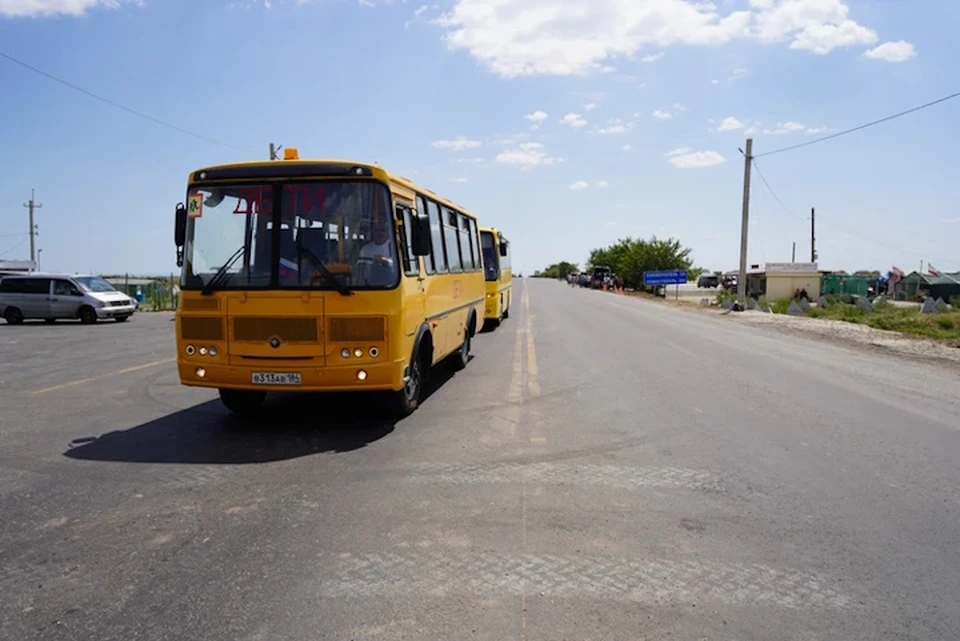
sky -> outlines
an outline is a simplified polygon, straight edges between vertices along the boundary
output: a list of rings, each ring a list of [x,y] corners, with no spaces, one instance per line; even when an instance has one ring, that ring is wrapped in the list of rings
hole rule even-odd
[[[563,259],[584,265],[591,249],[628,237],[675,237],[691,249],[696,265],[718,270],[735,269],[739,257],[745,139],[751,137],[756,158],[751,191],[749,263],[789,262],[794,241],[798,260],[810,258],[810,208],[816,207],[818,260],[823,269],[918,269],[922,260],[941,270],[960,270],[960,182],[958,172],[960,98],[856,132],[781,153],[764,154],[836,133],[960,91],[960,78],[952,67],[960,58],[960,3],[955,0],[485,0],[18,0],[0,0],[0,260],[29,258],[26,202],[35,188],[43,270],[154,274],[174,272],[173,214],[190,171],[211,164],[268,157],[269,143],[299,148],[301,157],[335,157],[377,163],[459,203],[513,240],[514,269],[527,273]]]

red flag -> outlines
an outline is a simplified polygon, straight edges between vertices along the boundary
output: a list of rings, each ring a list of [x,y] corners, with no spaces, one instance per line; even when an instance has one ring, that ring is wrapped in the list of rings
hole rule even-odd
[[[935,269],[932,265],[928,264],[928,273],[931,275],[935,276],[939,276],[940,275],[939,271]]]

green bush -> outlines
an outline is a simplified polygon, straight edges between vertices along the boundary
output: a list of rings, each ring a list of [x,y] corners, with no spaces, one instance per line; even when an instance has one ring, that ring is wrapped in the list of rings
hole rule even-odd
[[[951,330],[956,328],[956,324],[953,317],[945,314],[941,315],[937,318],[937,325],[942,329],[947,330]]]

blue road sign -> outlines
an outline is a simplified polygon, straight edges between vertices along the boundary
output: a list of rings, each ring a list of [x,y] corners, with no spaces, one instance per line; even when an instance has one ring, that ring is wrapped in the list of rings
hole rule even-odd
[[[686,270],[672,270],[668,271],[648,271],[644,272],[644,285],[660,285],[683,284],[688,281],[688,275]]]

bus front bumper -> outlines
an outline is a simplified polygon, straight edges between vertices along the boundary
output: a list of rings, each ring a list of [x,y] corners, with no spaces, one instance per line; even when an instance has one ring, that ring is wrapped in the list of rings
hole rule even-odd
[[[404,387],[404,363],[400,361],[379,363],[367,363],[348,366],[328,367],[305,366],[299,367],[282,367],[266,364],[251,366],[242,366],[206,361],[195,359],[178,359],[179,380],[183,385],[227,389],[258,390],[272,392],[322,392],[345,391],[397,391]]]

